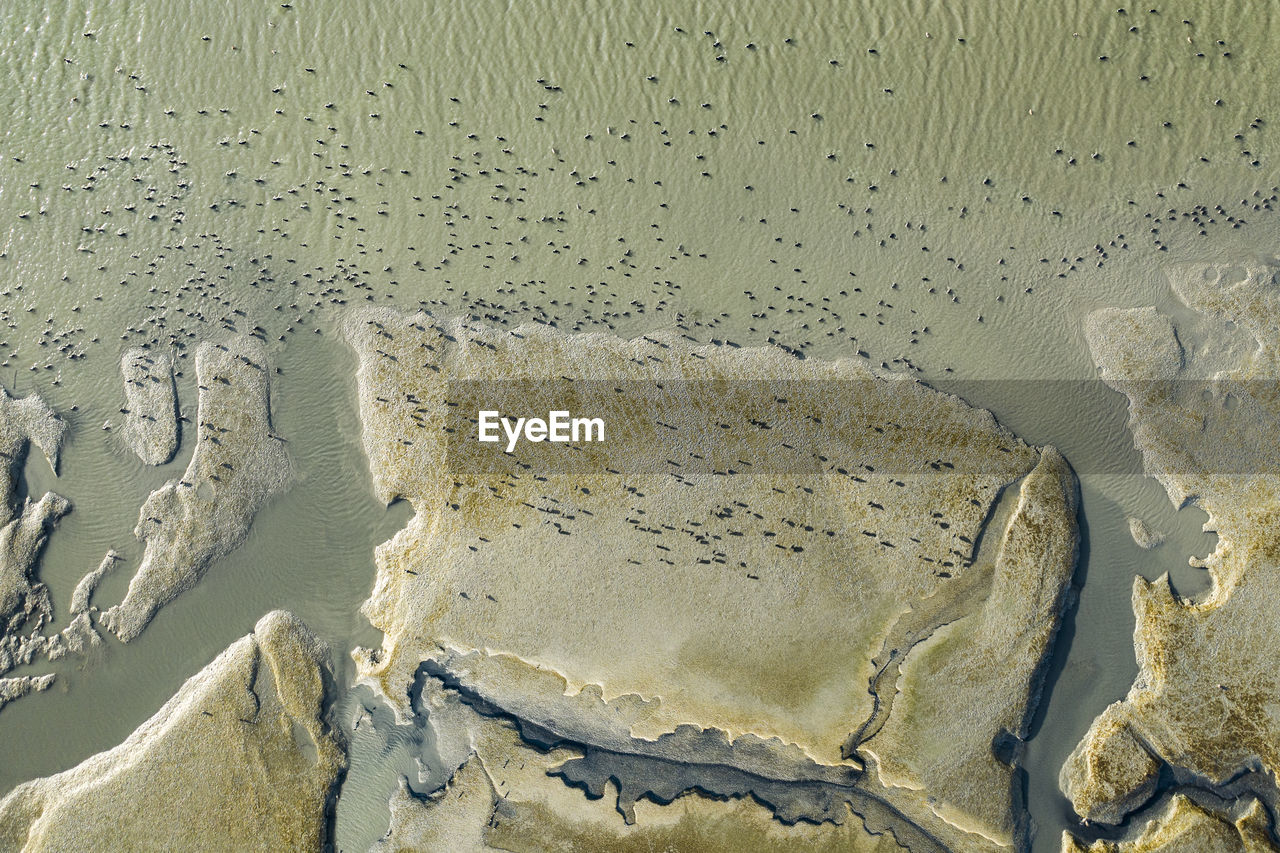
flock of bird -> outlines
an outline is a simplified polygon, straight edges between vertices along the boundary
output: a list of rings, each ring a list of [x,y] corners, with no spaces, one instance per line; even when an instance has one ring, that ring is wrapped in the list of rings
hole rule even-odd
[[[443,76],[430,55],[386,56],[381,76],[329,91],[319,63],[284,69],[271,40],[300,9],[283,6],[262,46],[244,46],[204,32],[181,48],[227,66],[250,61],[262,69],[262,91],[228,92],[224,103],[190,104],[165,100],[171,86],[145,67],[122,62],[97,28],[87,26],[62,57],[76,157],[56,170],[11,135],[1,177],[14,221],[0,264],[10,270],[0,288],[0,366],[59,386],[66,363],[135,346],[173,350],[181,363],[199,340],[235,330],[280,344],[299,334],[324,334],[345,305],[374,302],[467,315],[502,328],[533,320],[568,330],[607,329],[629,336],[655,327],[675,328],[695,340],[736,345],[769,343],[797,354],[848,355],[885,367],[935,375],[953,370],[950,361],[920,355],[942,325],[974,336],[1003,312],[1138,251],[1144,257],[1263,220],[1280,200],[1280,186],[1264,186],[1267,121],[1260,116],[1203,141],[1199,164],[1213,166],[1214,151],[1235,146],[1260,186],[1230,203],[1188,179],[1118,202],[1121,211],[1092,219],[1100,173],[1053,201],[1031,197],[1018,174],[928,174],[928,162],[887,163],[898,144],[858,127],[834,128],[833,86],[864,90],[890,49],[883,44],[820,59],[800,35],[734,44],[713,29],[676,25],[650,42],[621,37],[610,52],[617,69],[589,71],[603,92],[581,92],[572,74],[506,81],[518,89],[428,89]],[[709,93],[727,91],[715,74],[735,74],[750,61],[813,77],[813,104],[764,102],[748,117],[739,103],[687,92],[701,79]],[[1243,46],[1200,35],[1195,20],[1121,7],[1106,26],[1137,39],[1189,40],[1179,63],[1232,62]],[[1066,143],[1037,153],[1042,169],[1066,173],[1130,156],[1139,164],[1180,122],[1154,120],[1119,151],[1082,154]],[[1051,230],[1062,218],[1073,220],[1053,254],[1002,235]],[[976,39],[927,33],[928,49],[969,50]],[[901,102],[913,91],[900,82],[878,93]],[[932,181],[950,195],[913,200]],[[603,97],[598,117],[583,116],[589,97]],[[700,57],[693,70],[665,66],[685,56]],[[1135,86],[1175,85],[1145,72]],[[1097,58],[1129,74],[1118,52]]]

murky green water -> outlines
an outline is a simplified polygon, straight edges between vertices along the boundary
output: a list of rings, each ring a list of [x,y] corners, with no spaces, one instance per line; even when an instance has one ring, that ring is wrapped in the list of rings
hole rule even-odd
[[[532,319],[628,334],[681,325],[696,339],[782,344],[816,357],[857,355],[932,379],[1092,377],[1078,321],[1090,308],[1167,303],[1164,264],[1273,255],[1275,251],[1277,28],[1271,3],[1184,3],[1130,8],[1117,2],[612,3],[104,2],[85,3],[8,3],[0,13],[0,110],[0,380],[15,393],[40,392],[74,424],[59,479],[33,461],[30,491],[55,488],[76,504],[51,539],[42,571],[62,609],[76,580],[114,546],[127,558],[96,595],[100,606],[118,601],[142,551],[130,534],[143,498],[187,463],[191,442],[163,469],[146,470],[101,425],[122,405],[118,355],[141,342],[193,352],[196,341],[261,325],[282,371],[273,388],[274,412],[299,474],[293,489],[260,514],[248,541],[163,612],[137,641],[61,667],[56,687],[0,712],[0,789],[67,767],[121,740],[199,668],[273,606],[293,609],[332,645],[346,677],[348,648],[377,641],[356,610],[373,582],[372,547],[402,525],[408,510],[381,507],[371,493],[354,410],[351,356],[333,331],[344,306],[371,301],[471,313],[499,325]],[[1090,432],[1077,421],[1019,407],[1016,389],[976,399],[1030,441],[1057,444],[1081,473],[1088,538],[1083,590],[1026,763],[1037,850],[1053,849],[1071,814],[1056,787],[1057,768],[1097,712],[1124,693],[1133,675],[1131,577],[1171,571],[1190,590],[1199,581],[1184,559],[1211,547],[1193,510],[1175,514],[1153,482],[1101,473],[1090,462],[1128,446],[1121,398],[1100,394]],[[386,825],[376,796],[340,808],[339,844],[357,850]],[[1139,552],[1126,531],[1130,513],[1171,534],[1160,550]],[[179,380],[183,408],[195,410],[191,375]]]

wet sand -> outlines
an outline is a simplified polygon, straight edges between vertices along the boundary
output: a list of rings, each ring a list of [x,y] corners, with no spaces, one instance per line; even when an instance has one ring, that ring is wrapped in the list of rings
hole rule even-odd
[[[630,4],[573,15],[548,2],[513,10],[486,1],[410,19],[389,7],[247,6],[231,14],[154,1],[125,13],[97,1],[50,13],[25,1],[0,14],[0,41],[7,53],[0,201],[0,381],[15,397],[37,392],[71,424],[57,478],[40,459],[25,466],[23,495],[57,491],[74,505],[51,536],[39,569],[62,621],[75,586],[114,547],[123,558],[93,596],[103,608],[120,601],[143,553],[131,532],[147,495],[185,470],[196,444],[186,431],[172,461],[150,468],[101,426],[122,419],[121,356],[131,347],[174,348],[179,410],[196,417],[195,346],[260,329],[273,363],[272,416],[296,469],[292,488],[258,512],[245,542],[163,610],[139,637],[29,671],[57,673],[53,687],[0,711],[0,790],[65,769],[122,741],[197,672],[273,607],[288,607],[333,647],[339,684],[355,673],[345,650],[381,642],[358,610],[374,583],[373,547],[406,525],[409,509],[376,499],[359,437],[352,357],[336,333],[349,306],[372,304],[470,314],[501,329],[532,320],[629,336],[666,329],[706,342],[782,346],[810,358],[851,357],[932,381],[1092,379],[1081,320],[1097,307],[1177,309],[1161,270],[1173,261],[1273,258],[1276,248],[1274,9],[1260,2],[1188,10],[986,3],[959,10],[914,3],[787,10],[772,4]],[[1174,512],[1157,483],[1112,467],[1132,455],[1121,395],[1099,388],[1082,405],[1043,409],[1044,390],[997,382],[956,391],[1031,443],[1058,446],[1080,476],[1083,538],[1080,603],[1069,613],[1025,758],[1034,850],[1055,850],[1074,818],[1057,785],[1058,770],[1099,711],[1124,695],[1135,674],[1130,581],[1170,572],[1178,589],[1203,590],[1204,575],[1185,561],[1214,547],[1197,509]],[[349,779],[375,780],[338,806],[338,846],[364,850],[388,825],[387,801],[413,750],[356,750]],[[1148,552],[1133,544],[1127,518],[1139,515],[1168,539]]]

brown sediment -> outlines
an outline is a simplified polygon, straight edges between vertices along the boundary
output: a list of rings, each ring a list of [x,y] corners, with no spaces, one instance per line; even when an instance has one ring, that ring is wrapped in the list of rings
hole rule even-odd
[[[70,502],[50,491],[34,504],[28,498],[17,517],[0,530],[0,627],[4,628],[0,640],[0,674],[30,662],[41,653],[58,658],[63,652],[64,641],[57,636],[47,637],[41,632],[53,618],[52,603],[46,587],[34,578],[35,569],[49,533],[58,520],[70,510]],[[0,705],[33,691],[46,689],[53,680],[52,674],[21,679],[10,679],[5,692],[5,699]]]
[[[7,391],[0,387],[0,497],[6,508],[7,517],[12,517],[12,505],[17,485],[30,444],[34,443],[42,452],[55,474],[58,470],[59,456],[67,426],[38,395],[34,394],[18,399],[11,397]]]
[[[1128,521],[1131,537],[1136,545],[1146,551],[1157,547],[1164,542],[1164,535],[1154,530],[1141,519],[1136,517],[1130,517]]]
[[[1026,841],[1025,817],[1018,802],[1011,801],[1017,756],[1039,699],[1045,665],[1067,601],[1078,550],[1076,482],[1070,468],[1054,448],[1044,448],[1038,465],[1021,484],[1017,504],[1000,541],[988,594],[976,609],[942,626],[907,652],[895,690],[900,694],[882,728],[859,748],[859,753],[874,757],[879,780],[890,790],[884,797],[905,811],[926,808],[944,821],[1002,848],[1020,848]],[[993,748],[999,743],[1004,755],[998,756]]]
[[[1218,548],[1198,564],[1208,568],[1214,585],[1203,597],[1190,602],[1175,595],[1166,576],[1152,582],[1134,578],[1135,646],[1140,672],[1127,696],[1099,716],[1062,770],[1062,786],[1079,814],[1090,821],[1116,822],[1150,798],[1162,766],[1178,781],[1216,791],[1249,771],[1261,794],[1275,796],[1275,775],[1280,766],[1280,686],[1271,657],[1258,652],[1276,646],[1280,595],[1272,579],[1280,558],[1280,451],[1275,442],[1280,406],[1275,383],[1280,374],[1280,296],[1273,268],[1196,265],[1171,270],[1174,291],[1196,314],[1176,325],[1149,309],[1094,314],[1088,323],[1089,342],[1103,379],[1129,398],[1131,430],[1148,474],[1161,482],[1175,506],[1194,502],[1210,516],[1205,528],[1218,532]],[[1248,348],[1225,346],[1220,339],[1230,323],[1252,338]],[[1179,340],[1185,333],[1203,338],[1193,354],[1185,355]]]
[[[0,530],[0,675],[43,654],[54,659],[97,638],[87,620],[66,630],[65,635],[45,636],[42,631],[53,619],[53,605],[46,586],[38,580],[36,569],[50,531],[71,508],[70,501],[50,491],[33,503],[28,497],[19,506],[13,501],[31,443],[39,447],[56,475],[60,449],[67,425],[35,394],[16,400],[0,389],[0,504],[7,523]],[[27,694],[47,689],[55,679],[52,673],[0,679],[0,707]]]
[[[122,355],[121,372],[124,380],[125,396],[123,436],[127,444],[142,461],[150,465],[160,465],[171,459],[178,446],[178,419],[176,389],[174,383],[172,358],[169,354],[134,348]]]
[[[171,850],[321,850],[333,788],[345,761],[340,742],[327,723],[329,651],[294,616],[277,610],[260,620],[251,634],[239,640],[183,685],[176,695],[120,745],[58,775],[22,783],[0,802],[0,849],[25,851],[162,849]]]
[[[181,478],[167,482],[148,497],[141,508],[135,535],[146,543],[144,555],[124,600],[104,613],[100,621],[123,641],[128,642],[144,629],[158,609],[198,582],[212,562],[236,548],[246,537],[253,517],[269,498],[285,489],[290,475],[290,461],[282,438],[273,433],[270,414],[269,372],[264,345],[245,335],[223,344],[202,343],[195,354],[199,389],[197,443],[194,454]]]
[[[0,678],[0,710],[6,704],[34,692],[39,692],[49,688],[55,679],[54,675],[50,673],[38,676],[24,676]]]
[[[382,649],[357,653],[361,676],[381,689],[403,720],[413,716],[412,687],[426,660],[456,690],[447,660],[507,661],[495,692],[478,701],[500,707],[523,733],[576,718],[583,728],[556,741],[576,744],[584,763],[561,765],[560,777],[598,793],[607,778],[618,778],[620,811],[631,814],[644,801],[677,802],[686,790],[718,790],[763,801],[783,821],[832,822],[850,807],[878,831],[914,839],[913,848],[1015,845],[1026,826],[1011,788],[1013,756],[995,757],[993,740],[1023,737],[1075,563],[1075,479],[1057,452],[1026,447],[985,413],[913,381],[880,376],[854,363],[798,361],[776,350],[691,347],[671,336],[629,340],[527,327],[512,332],[386,310],[353,315],[346,332],[357,355],[363,437],[376,489],[383,499],[408,498],[417,512],[407,528],[377,550],[378,578],[363,611],[385,635]],[[876,657],[912,609],[920,622],[908,640],[928,659],[928,638],[971,652],[965,672],[938,669],[936,694],[915,672],[938,666],[909,659],[923,703],[982,683],[974,719],[956,721],[966,771],[948,775],[919,762],[906,731],[929,715],[923,710],[879,742],[902,741],[884,754],[926,778],[919,791],[894,788],[843,752],[851,733],[876,713]],[[475,407],[503,390],[481,383],[501,375],[585,415],[604,414],[615,444],[517,449],[509,458],[473,441]],[[838,785],[795,775],[728,779],[716,752],[768,742],[771,763],[792,752],[818,774],[839,773]],[[996,560],[975,567],[975,553],[1001,489],[1024,479]],[[683,763],[660,774],[642,743],[669,745]],[[567,712],[564,697],[593,691],[603,704],[593,712]],[[976,609],[944,637],[923,613],[948,622]],[[512,760],[527,761],[530,745],[516,745]],[[604,722],[623,726],[605,739]]]
[[[1270,820],[1264,805],[1257,798],[1247,798],[1227,814],[1205,808],[1183,794],[1177,793],[1168,798],[1161,811],[1149,820],[1134,827],[1121,839],[1084,842],[1064,831],[1062,841],[1062,853],[1201,853],[1259,853],[1278,849],[1270,830]]]
[[[444,849],[615,851],[619,853],[647,853],[654,850],[695,850],[710,853],[735,853],[746,850],[887,853],[905,850],[887,830],[871,835],[857,820],[837,823],[787,825],[775,820],[749,798],[720,798],[697,792],[662,806],[646,799],[637,803],[638,821],[624,825],[608,805],[578,797],[583,806],[570,810],[561,801],[544,799],[539,791],[504,783],[502,797],[494,786],[494,773],[501,782],[515,781],[499,752],[481,747],[490,759],[477,752],[461,765],[448,784],[430,799],[416,797],[403,786],[391,801],[391,829],[373,849],[379,853]],[[543,768],[535,754],[519,756],[530,767]]]
[[[41,626],[53,616],[46,588],[32,577],[37,558],[47,539],[48,533],[57,520],[70,511],[70,502],[50,491],[34,504],[28,499],[17,516],[0,530],[0,619],[7,637],[18,631],[33,617]]]

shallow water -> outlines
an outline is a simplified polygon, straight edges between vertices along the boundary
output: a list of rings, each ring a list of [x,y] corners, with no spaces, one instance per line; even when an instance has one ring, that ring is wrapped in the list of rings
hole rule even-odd
[[[119,353],[142,342],[185,344],[262,324],[281,372],[271,388],[277,431],[288,439],[297,479],[258,516],[249,538],[126,647],[112,640],[89,662],[62,661],[56,686],[0,712],[0,789],[59,770],[120,741],[192,674],[272,607],[290,607],[331,644],[344,684],[350,647],[379,642],[357,609],[373,582],[372,548],[405,523],[407,507],[383,508],[372,494],[355,411],[352,355],[334,332],[345,305],[388,302],[508,324],[534,319],[628,335],[677,326],[699,340],[784,344],[811,357],[855,357],[917,373],[943,389],[960,379],[1002,379],[956,390],[1032,442],[1057,445],[1080,472],[1087,543],[1080,592],[1026,756],[1036,850],[1054,849],[1071,812],[1057,790],[1057,768],[1098,711],[1124,694],[1133,676],[1131,578],[1166,573],[1189,595],[1205,581],[1185,560],[1213,547],[1196,510],[1173,511],[1157,484],[1110,467],[1118,459],[1137,471],[1120,396],[1095,385],[1068,415],[1026,402],[1044,398],[1043,380],[1093,377],[1079,319],[1096,306],[1172,305],[1161,269],[1174,261],[1274,257],[1276,27],[1271,3],[1175,4],[1117,12],[1116,4],[946,3],[441,3],[410,10],[393,4],[95,3],[9,3],[0,14],[1,87],[0,194],[0,381],[18,395],[38,391],[73,423],[57,479],[39,458],[27,464],[29,493],[55,488],[76,504],[51,538],[41,571],[62,610],[76,581],[114,547],[125,557],[95,596],[101,607],[119,600],[142,552],[131,532],[147,492],[183,470],[194,442],[157,470],[142,466],[102,424],[120,418]],[[384,801],[362,794],[339,807],[339,844],[360,850],[386,826]],[[1147,553],[1130,540],[1127,516],[1140,515],[1169,540]],[[406,771],[403,750],[363,766],[385,782]],[[191,358],[179,359],[181,406],[195,414]]]

